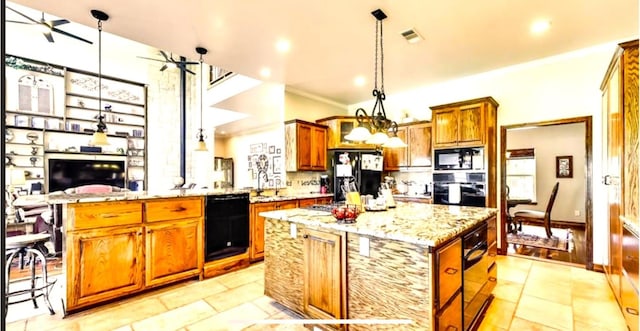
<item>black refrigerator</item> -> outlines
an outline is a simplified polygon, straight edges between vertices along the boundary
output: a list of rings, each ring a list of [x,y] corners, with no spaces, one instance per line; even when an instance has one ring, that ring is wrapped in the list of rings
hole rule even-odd
[[[330,150],[328,157],[329,164],[328,168],[330,173],[328,178],[333,178],[332,184],[332,188],[334,195],[334,202],[346,201],[346,188],[354,188],[359,192],[361,196],[370,194],[377,198],[382,178],[382,165],[383,161],[382,152],[375,150]]]

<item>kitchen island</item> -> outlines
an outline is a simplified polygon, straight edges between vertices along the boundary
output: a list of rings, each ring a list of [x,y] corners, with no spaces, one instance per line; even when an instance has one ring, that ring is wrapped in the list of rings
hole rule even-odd
[[[360,215],[355,224],[338,224],[329,212],[301,209],[283,210],[261,213],[266,218],[265,231],[265,293],[281,304],[312,319],[391,320],[406,324],[348,324],[349,330],[465,330],[480,321],[481,313],[467,314],[463,322],[463,314],[475,306],[474,312],[483,311],[491,300],[491,291],[495,283],[495,231],[496,209],[398,202],[397,208],[381,212],[366,212]],[[487,238],[483,255],[484,278],[479,281],[470,275],[463,276],[463,252],[474,254],[473,249],[464,249],[462,237],[484,225],[488,225]],[[317,324],[318,328],[347,329],[347,323]]]

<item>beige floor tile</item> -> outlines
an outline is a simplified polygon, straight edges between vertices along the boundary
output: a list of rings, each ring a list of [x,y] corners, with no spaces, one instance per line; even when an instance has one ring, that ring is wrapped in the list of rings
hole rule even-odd
[[[477,331],[507,331],[508,329],[501,328],[487,323],[480,323],[482,324],[478,327]]]
[[[524,284],[507,280],[498,279],[495,287],[492,292],[495,297],[503,300],[512,302],[517,303],[520,298],[524,285]]]
[[[125,303],[121,303],[115,306],[99,307],[90,311],[78,321],[79,326],[83,329],[88,328],[94,328],[97,330],[109,330],[124,326],[168,311],[162,302],[156,298],[148,298],[137,301],[129,301]]]
[[[206,297],[205,300],[218,311],[222,312],[246,302],[254,300],[264,295],[264,287],[254,282],[253,282],[222,292]]]
[[[166,312],[158,315],[153,316],[132,324],[134,330],[152,330],[156,331],[169,330],[173,331],[186,325],[192,324],[207,318],[216,314],[215,310],[203,300],[200,300],[195,302]]]
[[[252,301],[252,302],[270,316],[274,315],[280,312],[285,309],[284,306],[281,305],[276,302],[271,298],[264,295],[260,297]]]
[[[557,329],[569,331],[573,331],[573,323],[572,306],[557,303],[527,295],[523,295],[518,304],[515,315],[516,317]],[[513,322],[511,328],[513,330]]]
[[[558,282],[552,279],[534,278],[530,276],[523,289],[523,295],[528,295],[551,301],[565,305],[570,306],[572,301],[572,289],[570,281],[566,282],[562,281]]]
[[[112,330],[115,331],[133,331],[132,327],[129,325],[128,325]]]
[[[186,326],[189,331],[227,330],[229,331],[242,330],[254,324],[259,320],[263,320],[268,318],[268,314],[250,302],[248,302],[202,320],[196,323]]]
[[[173,309],[205,298],[214,294],[226,291],[229,289],[214,278],[210,279],[204,280],[202,282],[193,284],[159,295],[158,298],[165,304],[168,309]]]
[[[557,331],[557,329],[540,324],[516,317],[511,324],[510,331]]]
[[[498,266],[497,276],[498,280],[507,280],[513,282],[513,283],[524,284],[528,276],[528,272],[526,269],[512,268],[508,268]]]
[[[510,256],[498,255],[496,261],[499,267],[502,266],[506,268],[513,269],[518,269],[528,271],[532,264],[532,260],[530,259],[519,257],[514,256]]]
[[[603,330],[626,330],[625,321],[623,316],[615,300],[605,300],[607,299],[596,300],[588,298],[574,297],[573,302],[573,309],[574,319],[581,322],[581,325],[586,325]]]
[[[229,288],[235,288],[245,284],[264,279],[264,268],[256,266],[256,267],[251,266],[251,267],[241,270],[237,273],[231,273],[219,276],[215,278],[219,283]]]
[[[27,320],[17,320],[19,321],[7,322],[6,321],[5,328],[6,326],[5,331],[21,331],[26,330],[26,328]]]
[[[567,286],[571,284],[572,278],[572,274],[571,269],[576,268],[563,265],[549,263],[537,262],[537,261],[533,263],[529,273],[529,279],[536,281],[541,281],[563,285]]]
[[[503,300],[498,298],[494,298],[487,310],[484,318],[480,326],[486,330],[492,330],[487,326],[491,326],[495,328],[506,330],[509,328],[510,324],[515,312],[516,307],[516,303],[509,301]]]

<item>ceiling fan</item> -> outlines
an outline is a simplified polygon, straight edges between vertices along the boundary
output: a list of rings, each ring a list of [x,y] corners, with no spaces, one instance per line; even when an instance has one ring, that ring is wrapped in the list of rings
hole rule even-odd
[[[164,65],[160,69],[161,72],[171,67],[176,67],[183,71],[187,72],[194,75],[196,73],[190,70],[185,66],[188,65],[199,64],[199,62],[187,61],[177,60],[173,59],[172,54],[168,56],[164,51],[160,50],[159,52],[165,59],[159,59],[137,56],[139,58],[156,61],[160,62],[164,62]]]
[[[44,11],[40,20],[34,19],[6,5],[6,8],[14,12],[30,21],[31,22],[18,21],[10,20],[6,20],[6,22],[33,25],[39,25],[43,28],[42,32],[48,41],[54,43],[52,32],[54,32],[79,40],[90,44],[94,44],[88,40],[78,36],[56,28],[56,27],[70,22],[67,19],[45,20]]]

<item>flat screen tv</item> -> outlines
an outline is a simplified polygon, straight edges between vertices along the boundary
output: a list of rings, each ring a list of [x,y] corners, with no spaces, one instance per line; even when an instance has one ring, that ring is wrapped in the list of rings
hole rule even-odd
[[[124,188],[126,175],[125,160],[97,160],[75,159],[48,159],[48,192],[62,191],[66,189],[84,185],[99,184],[114,186]]]

